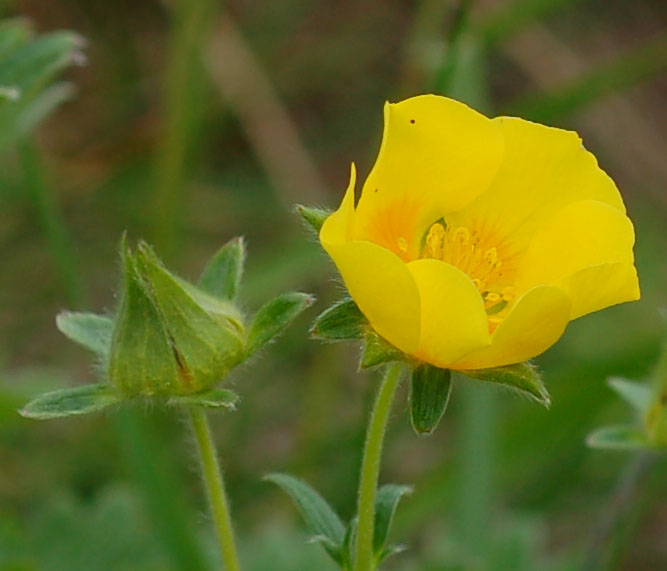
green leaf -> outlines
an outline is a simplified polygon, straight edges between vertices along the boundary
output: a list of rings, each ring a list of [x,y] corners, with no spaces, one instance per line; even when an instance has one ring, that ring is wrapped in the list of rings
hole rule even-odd
[[[321,540],[324,548],[335,561],[340,565],[342,561],[341,548],[344,540],[345,528],[339,517],[324,499],[313,488],[303,481],[287,474],[276,473],[267,475],[264,479],[280,486],[293,500],[297,506],[310,532],[317,538],[324,537],[326,541]]]
[[[320,230],[324,222],[332,213],[330,210],[322,209],[300,205],[296,205],[295,210],[302,218],[315,232],[319,233]]]
[[[376,557],[376,559],[378,564],[390,557],[394,555],[402,552],[406,550],[406,546],[402,545],[389,545],[381,551]]]
[[[452,386],[450,370],[438,368],[427,364],[422,364],[413,369],[411,379],[410,399],[411,417],[412,426],[418,435],[429,435],[434,431],[443,415],[450,397]]]
[[[310,331],[313,338],[324,340],[333,341],[359,339],[363,337],[368,329],[368,322],[365,316],[361,312],[355,302],[351,298],[346,297],[333,305],[320,314],[314,321]]]
[[[549,407],[551,403],[550,395],[543,383],[538,370],[531,362],[527,361],[526,362],[494,368],[473,370],[462,370],[458,372],[467,377],[479,380],[500,384],[517,391],[544,406]]]
[[[365,339],[360,360],[360,368],[365,369],[393,361],[400,360],[403,358],[403,353],[391,345],[373,331],[366,331]]]
[[[246,350],[246,355],[249,356],[253,354],[286,329],[291,322],[303,311],[314,303],[315,297],[306,293],[292,292],[277,297],[267,303],[257,311],[248,330]]]
[[[356,547],[358,521],[358,517],[353,517],[346,527],[343,542],[341,549],[341,555],[343,562],[340,566],[344,569],[352,569],[354,558],[354,551]]]
[[[388,484],[381,487],[377,493],[375,503],[375,523],[374,528],[373,549],[377,559],[380,557],[384,550],[396,509],[401,498],[406,495],[412,493],[412,488],[404,485]]]
[[[238,292],[244,268],[246,254],[244,241],[242,237],[236,237],[228,242],[212,257],[203,271],[198,283],[199,288],[215,297],[232,301],[236,299]]]
[[[103,357],[107,357],[109,353],[113,331],[113,321],[110,317],[89,313],[63,311],[57,315],[56,320],[57,327],[63,334],[73,341],[92,351],[98,355]]]
[[[0,151],[28,133],[59,104],[71,97],[73,90],[69,84],[63,83],[48,87],[48,83],[61,71],[70,65],[79,57],[82,41],[79,36],[70,32],[56,32],[31,39],[32,33],[28,25],[21,21],[14,21],[0,26],[0,85],[4,93],[12,96],[0,98]]]
[[[188,405],[201,406],[211,408],[226,408],[230,410],[234,410],[239,399],[239,395],[233,391],[226,389],[211,389],[197,393],[186,395],[176,395],[169,398],[169,403],[179,405]]]
[[[122,401],[122,396],[115,392],[111,386],[104,384],[85,385],[85,386],[54,391],[43,394],[30,401],[24,408],[19,411],[23,417],[37,419],[49,419],[86,414],[97,411]]]
[[[613,426],[603,427],[596,430],[589,434],[586,440],[587,445],[592,448],[618,450],[636,450],[649,448],[652,446],[644,433],[635,426],[625,425],[621,426]]]
[[[618,377],[612,377],[607,380],[607,384],[622,398],[637,410],[644,413],[648,410],[652,403],[652,388],[647,384],[643,384]]]

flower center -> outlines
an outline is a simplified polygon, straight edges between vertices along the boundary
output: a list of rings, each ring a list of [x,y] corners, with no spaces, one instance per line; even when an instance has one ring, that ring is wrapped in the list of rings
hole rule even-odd
[[[515,288],[508,282],[513,273],[511,256],[503,255],[507,249],[499,239],[491,232],[484,233],[477,230],[470,231],[466,226],[455,227],[437,222],[430,226],[425,238],[421,257],[442,260],[458,268],[468,275],[484,299],[486,311],[489,316],[494,316],[503,310],[515,296]],[[499,322],[501,317],[488,317],[491,322]]]

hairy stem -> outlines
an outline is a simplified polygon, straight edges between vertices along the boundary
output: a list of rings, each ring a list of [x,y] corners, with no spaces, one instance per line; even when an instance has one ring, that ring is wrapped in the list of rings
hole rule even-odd
[[[354,565],[354,571],[372,571],[374,567],[373,540],[374,532],[375,502],[383,443],[390,411],[394,396],[402,375],[402,366],[399,362],[388,366],[380,387],[370,419],[366,439],[362,463],[358,497],[358,526]]]
[[[217,533],[218,541],[226,571],[236,571],[240,569],[230,514],[222,474],[213,442],[208,422],[204,411],[197,407],[190,407],[189,412],[192,425],[197,441],[203,477]]]

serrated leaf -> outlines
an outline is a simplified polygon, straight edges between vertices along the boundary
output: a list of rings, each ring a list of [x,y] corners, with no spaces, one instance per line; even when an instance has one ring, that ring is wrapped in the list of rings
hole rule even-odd
[[[375,503],[375,521],[374,528],[373,549],[378,562],[381,561],[380,557],[384,550],[397,506],[401,498],[406,495],[412,493],[412,488],[404,485],[388,484],[381,487],[377,493]]]
[[[324,548],[334,560],[340,563],[342,559],[341,549],[344,538],[345,529],[339,517],[319,493],[303,481],[287,474],[275,473],[267,475],[264,479],[280,486],[293,500],[297,506],[309,530],[314,536],[327,538],[327,542],[321,542]]]
[[[177,395],[169,398],[169,404],[192,406],[200,406],[210,408],[226,408],[230,410],[234,410],[239,399],[239,395],[233,391],[226,389],[220,389],[216,388],[189,395]]]
[[[330,210],[322,209],[300,205],[296,205],[295,210],[302,218],[315,232],[319,233],[320,230],[325,221],[332,213]]]
[[[399,360],[403,358],[402,352],[391,345],[373,331],[367,331],[365,335],[365,339],[360,360],[360,368],[364,369],[387,363],[393,361]]]
[[[107,384],[96,384],[54,391],[43,394],[30,401],[24,408],[19,411],[23,417],[35,419],[48,419],[80,415],[98,411],[121,401],[122,397]]]
[[[603,427],[596,430],[589,434],[586,440],[587,445],[592,448],[618,450],[636,450],[649,448],[652,446],[644,433],[635,426],[626,425],[614,426]]]
[[[257,351],[287,328],[292,321],[303,311],[314,303],[315,298],[311,295],[297,292],[291,292],[277,297],[267,303],[257,311],[248,330],[246,349],[246,355],[250,356]]]
[[[228,242],[214,254],[203,271],[199,280],[198,285],[202,290],[216,297],[232,301],[236,299],[238,292],[244,268],[246,254],[244,240],[240,236]]]
[[[500,384],[517,391],[548,408],[551,403],[550,396],[546,388],[536,367],[531,362],[527,361],[526,362],[494,368],[473,370],[462,370],[457,372],[463,375],[471,378]]]
[[[351,298],[346,297],[333,305],[320,314],[314,321],[310,331],[313,338],[324,340],[333,341],[360,339],[365,335],[368,329],[368,322],[365,316],[361,312],[355,302]]]
[[[618,377],[612,377],[607,380],[607,384],[622,398],[634,408],[641,412],[646,412],[649,408],[653,399],[652,388],[647,384],[643,384]]]
[[[103,357],[107,357],[109,353],[113,331],[113,322],[111,318],[106,316],[88,313],[64,311],[57,315],[56,320],[57,327],[63,334],[73,341],[92,351],[98,355]]]
[[[415,432],[419,435],[428,435],[432,433],[439,423],[447,407],[452,389],[451,370],[438,368],[427,364],[422,364],[413,369],[411,377],[410,400],[411,421]]]

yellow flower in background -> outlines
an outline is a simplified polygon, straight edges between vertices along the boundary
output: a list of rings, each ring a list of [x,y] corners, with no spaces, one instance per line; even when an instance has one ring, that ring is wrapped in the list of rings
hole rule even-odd
[[[379,155],[355,205],[356,172],[353,164],[349,186],[339,209],[327,218],[320,232],[320,241],[337,266],[352,298],[378,334],[408,355],[441,368],[482,369],[522,362],[541,353],[557,341],[570,320],[611,305],[640,298],[633,254],[634,231],[615,183],[600,169],[594,156],[584,148],[578,134],[509,117],[488,118],[459,102],[430,94],[385,105],[385,129]]]

